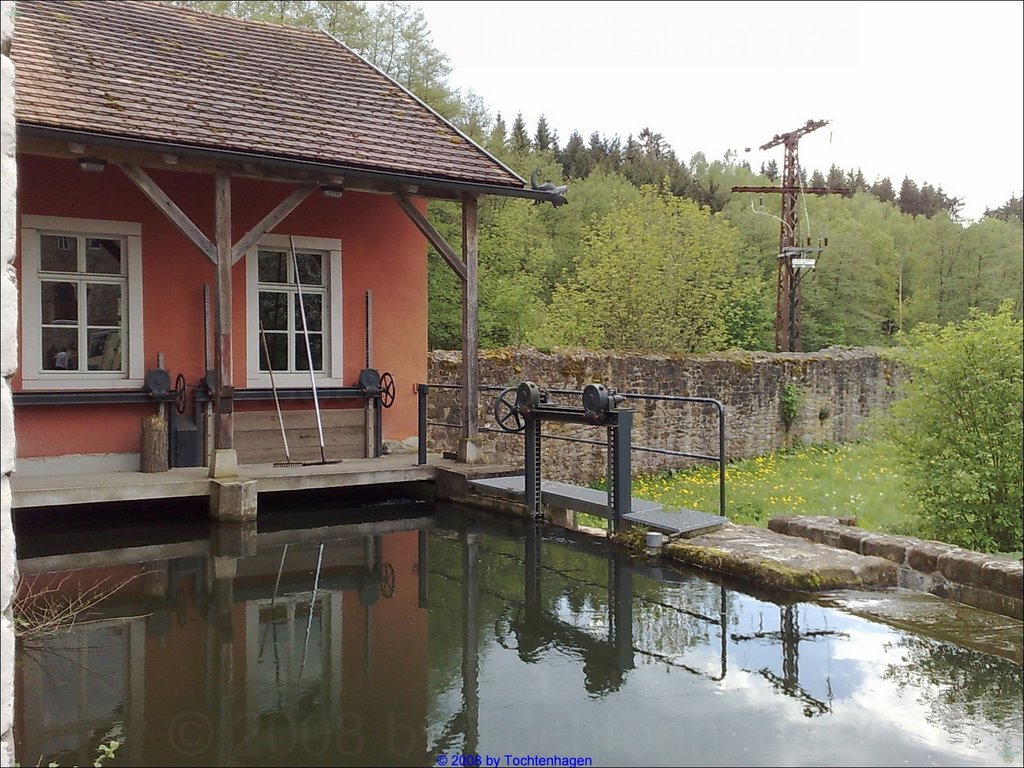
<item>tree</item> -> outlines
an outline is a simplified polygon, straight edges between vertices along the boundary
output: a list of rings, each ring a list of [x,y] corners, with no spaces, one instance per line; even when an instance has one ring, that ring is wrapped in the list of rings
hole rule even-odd
[[[918,502],[924,535],[981,551],[1019,552],[1022,547],[1022,441],[1024,437],[1024,389],[1021,360],[1024,355],[1024,327],[1008,305],[992,316],[974,310],[961,325],[919,325],[907,338],[907,346],[893,354],[908,374],[902,386],[902,399],[894,403],[887,431],[897,446],[910,491]]]
[[[847,187],[847,178],[845,173],[834,164],[830,168],[829,173],[827,177],[825,186],[830,189],[842,189]]]
[[[921,196],[917,184],[906,175],[901,185],[898,201],[898,205],[901,212],[913,216],[920,215],[923,211],[920,198]]]
[[[509,148],[512,153],[519,155],[525,155],[529,153],[532,147],[523,117],[520,111],[516,117],[512,125],[509,141]]]
[[[637,201],[609,212],[589,235],[577,258],[574,280],[556,287],[543,333],[549,345],[582,345],[590,348],[652,350],[675,352],[707,352],[727,345],[727,329],[721,308],[728,298],[737,254],[741,246],[739,234],[728,222],[691,202],[646,186]]]
[[[486,143],[486,149],[500,158],[507,149],[507,129],[506,124],[500,112],[499,112],[494,121]]]
[[[885,177],[880,180],[876,181],[871,187],[870,191],[878,200],[884,203],[893,203],[896,199],[896,195],[891,181],[889,177]]]
[[[579,131],[573,131],[565,147],[561,153],[561,159],[564,177],[568,179],[582,179],[587,177],[591,170],[592,162]]]
[[[542,152],[552,149],[552,135],[547,124],[546,117],[542,114],[538,120],[536,131],[533,144],[535,150]]]
[[[999,207],[994,209],[986,208],[984,215],[1010,223],[1020,223],[1024,222],[1024,198],[1013,195],[1006,203]]]
[[[779,179],[779,174],[777,162],[772,158],[765,167],[763,164],[762,172],[768,179],[769,181],[773,183]]]

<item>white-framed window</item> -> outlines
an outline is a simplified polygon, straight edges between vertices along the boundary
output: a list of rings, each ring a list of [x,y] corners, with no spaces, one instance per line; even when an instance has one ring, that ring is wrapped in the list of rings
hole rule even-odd
[[[247,387],[270,387],[272,374],[274,387],[310,387],[310,360],[317,385],[342,386],[341,299],[341,244],[339,239],[294,236],[295,256],[293,260],[289,236],[268,235],[246,253],[247,309]]]
[[[141,224],[130,222],[27,215],[22,217],[22,368],[24,389],[98,389],[142,387],[144,377],[143,342]]]

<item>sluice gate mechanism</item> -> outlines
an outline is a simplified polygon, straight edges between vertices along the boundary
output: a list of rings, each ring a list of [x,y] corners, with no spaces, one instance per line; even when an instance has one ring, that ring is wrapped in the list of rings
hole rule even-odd
[[[497,424],[506,432],[524,434],[524,475],[470,480],[470,487],[479,493],[524,501],[535,520],[543,517],[543,505],[586,513],[607,518],[611,532],[617,532],[630,524],[638,524],[674,537],[690,537],[719,528],[728,521],[724,515],[713,515],[690,509],[666,510],[660,503],[633,498],[631,494],[632,474],[631,462],[633,409],[621,407],[627,397],[599,383],[587,384],[582,393],[582,407],[552,403],[548,392],[531,381],[524,381],[516,387],[503,390],[495,400],[494,414]],[[542,425],[545,421],[605,427],[608,456],[607,491],[552,481],[542,481]]]

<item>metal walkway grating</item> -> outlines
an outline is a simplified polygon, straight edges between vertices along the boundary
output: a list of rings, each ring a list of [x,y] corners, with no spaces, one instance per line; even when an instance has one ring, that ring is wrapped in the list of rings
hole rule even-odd
[[[728,521],[725,517],[711,515],[693,510],[667,511],[659,503],[633,497],[631,501],[631,512],[624,519],[673,536],[689,537],[719,528]],[[546,505],[583,512],[603,517],[608,517],[608,499],[605,491],[554,481],[541,480],[541,502]],[[521,502],[525,500],[525,479],[522,474],[509,476],[472,479],[468,483],[469,489],[479,493]]]
[[[654,530],[662,532],[672,537],[689,538],[721,528],[729,520],[724,517],[687,509],[668,511],[660,509],[651,511],[641,510],[635,510],[623,517],[630,522],[646,526]]]

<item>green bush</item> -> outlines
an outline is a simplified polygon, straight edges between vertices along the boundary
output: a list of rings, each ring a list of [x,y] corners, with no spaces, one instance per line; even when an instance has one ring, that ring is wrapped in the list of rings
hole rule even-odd
[[[975,311],[960,325],[918,325],[906,339],[906,346],[892,354],[904,367],[906,378],[901,387],[902,398],[895,403],[886,429],[897,448],[911,495],[915,499],[924,528],[923,535],[982,551],[1019,551],[1022,547],[1022,443],[1024,436],[1024,374],[1024,328],[1008,303],[992,316]]]
[[[789,382],[783,385],[780,395],[780,416],[788,433],[798,414],[802,396],[801,388],[795,383]]]

